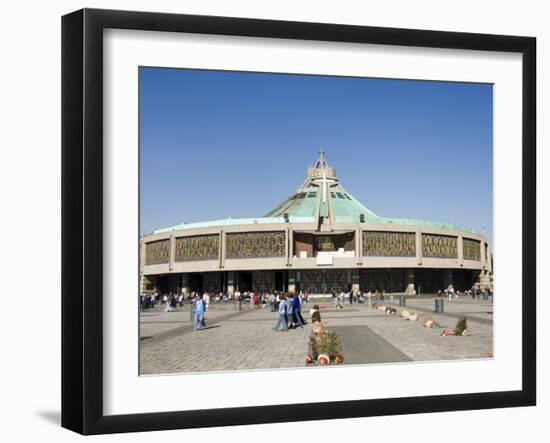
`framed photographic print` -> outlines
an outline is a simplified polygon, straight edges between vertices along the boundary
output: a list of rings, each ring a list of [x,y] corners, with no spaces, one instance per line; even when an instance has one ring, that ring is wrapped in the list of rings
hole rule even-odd
[[[535,38],[235,18],[83,9],[62,18],[62,221],[62,425],[79,433],[92,434],[523,406],[536,404],[535,269],[536,246],[535,115]]]

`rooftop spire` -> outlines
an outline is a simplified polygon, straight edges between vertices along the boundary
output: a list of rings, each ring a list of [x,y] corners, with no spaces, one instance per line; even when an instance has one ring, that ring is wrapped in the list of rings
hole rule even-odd
[[[322,147],[321,150],[319,152],[319,158],[316,163],[315,168],[318,169],[326,169],[328,166],[325,158],[326,152]]]

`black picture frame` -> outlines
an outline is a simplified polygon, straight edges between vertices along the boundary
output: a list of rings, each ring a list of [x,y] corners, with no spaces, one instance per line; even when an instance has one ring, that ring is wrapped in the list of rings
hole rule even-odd
[[[536,112],[536,38],[526,37],[416,30],[238,18],[89,9],[83,9],[64,16],[62,20],[62,426],[82,434],[96,434],[343,418],[526,406],[536,405]],[[522,390],[513,391],[299,404],[276,405],[107,416],[103,413],[102,271],[103,263],[103,162],[103,87],[103,30],[109,28],[325,41],[522,53],[522,157],[523,161],[522,254]]]

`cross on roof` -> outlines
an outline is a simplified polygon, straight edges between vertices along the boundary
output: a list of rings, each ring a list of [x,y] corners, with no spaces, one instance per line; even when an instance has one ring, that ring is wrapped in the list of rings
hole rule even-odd
[[[320,160],[323,161],[324,161],[324,157],[326,153],[327,152],[323,149],[322,148],[319,152],[320,156]]]

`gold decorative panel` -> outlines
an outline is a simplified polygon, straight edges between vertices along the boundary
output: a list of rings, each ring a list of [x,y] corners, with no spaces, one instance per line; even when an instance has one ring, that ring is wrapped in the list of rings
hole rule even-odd
[[[146,244],[146,257],[145,264],[148,265],[163,264],[169,262],[169,240],[168,239],[164,240],[160,240],[151,242]]]
[[[480,241],[476,240],[465,238],[463,240],[463,258],[467,260],[471,260],[480,261],[481,257],[480,256]]]
[[[227,249],[226,254],[226,258],[231,259],[275,257],[280,257],[285,255],[285,232],[281,231],[275,231],[273,232],[259,232],[237,233],[228,233],[226,236],[226,243]]]
[[[416,254],[416,233],[400,232],[368,231],[363,231],[363,256],[389,256],[414,257]]]
[[[422,234],[422,246],[423,256],[430,258],[457,258],[457,237],[432,234]]]
[[[205,260],[214,260],[219,258],[219,234],[214,234],[212,235],[204,235],[185,237],[177,237],[175,243],[175,262]]]

